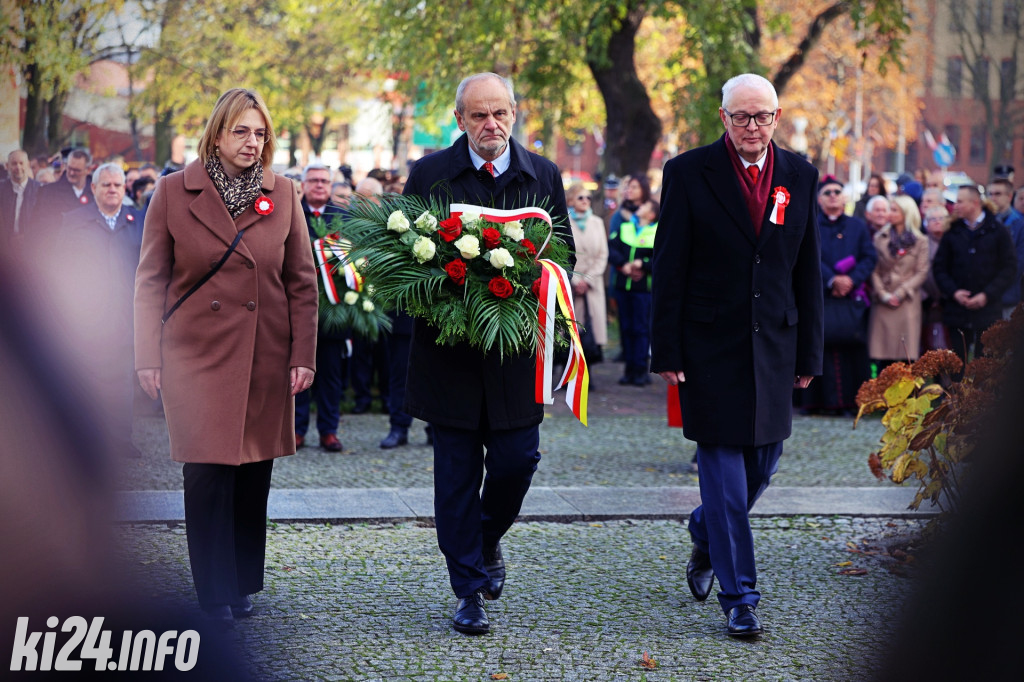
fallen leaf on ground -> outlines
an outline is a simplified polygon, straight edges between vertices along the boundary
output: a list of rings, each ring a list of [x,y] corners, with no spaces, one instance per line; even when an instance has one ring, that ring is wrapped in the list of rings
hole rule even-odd
[[[490,676],[491,679],[498,680],[507,680],[509,676],[505,673],[495,673]]]
[[[645,651],[644,651],[641,659],[639,663],[641,667],[652,670],[656,668],[657,664],[656,660],[652,657]]]
[[[839,569],[838,574],[842,575],[859,576],[865,575],[869,572],[864,568],[844,568],[840,570]]]
[[[852,566],[852,562],[851,561],[847,561],[845,562],[841,562],[834,565],[838,567],[843,567]]]

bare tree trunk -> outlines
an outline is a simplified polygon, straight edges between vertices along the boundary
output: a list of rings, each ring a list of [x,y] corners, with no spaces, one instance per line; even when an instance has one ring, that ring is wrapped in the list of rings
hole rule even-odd
[[[652,107],[645,87],[638,76],[634,59],[636,33],[646,13],[646,5],[641,1],[633,3],[619,25],[611,34],[604,54],[588,54],[587,63],[605,102],[606,114],[606,150],[603,158],[605,175],[612,173],[619,175],[646,173],[654,150],[661,137],[662,124]]]

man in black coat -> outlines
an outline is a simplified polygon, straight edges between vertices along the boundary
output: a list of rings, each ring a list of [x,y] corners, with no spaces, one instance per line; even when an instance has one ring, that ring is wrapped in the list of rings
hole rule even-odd
[[[653,257],[652,370],[679,389],[685,437],[696,442],[702,504],[690,516],[689,529],[694,547],[686,572],[690,590],[699,602],[707,598],[718,575],[720,604],[727,617],[729,635],[747,636],[760,634],[754,548],[748,513],[776,470],[784,439],[790,435],[792,390],[806,387],[822,370],[823,304],[816,211],[817,170],[796,155],[780,149],[770,141],[781,112],[773,85],[760,76],[745,73],[726,82],[719,114],[726,132],[719,141],[672,158],[664,169],[661,216]]]
[[[544,409],[534,399],[534,357],[532,353],[502,359],[496,352],[486,355],[464,343],[451,346],[437,344],[437,331],[417,318],[411,345],[405,405],[407,414],[431,423],[434,447],[435,515],[439,547],[445,556],[452,588],[458,600],[452,626],[460,632],[479,635],[490,630],[482,600],[500,598],[504,583],[505,568],[499,541],[517,517],[539,459],[539,428]],[[509,135],[515,119],[515,99],[511,83],[493,73],[483,73],[467,77],[457,88],[455,116],[460,129],[465,132],[451,147],[421,159],[412,168],[403,193],[505,209],[525,207],[547,200],[547,209],[558,226],[559,234],[572,246],[563,187],[556,165],[526,150]]]
[[[1009,229],[1000,223],[995,216],[983,209],[979,190],[975,186],[965,185],[958,188],[957,199],[953,211],[956,218],[942,238],[932,264],[934,279],[943,296],[943,320],[947,327],[952,348],[966,364],[972,346],[975,357],[981,357],[983,350],[980,335],[993,323],[1002,317],[1001,296],[1017,279],[1017,265],[1013,241]]]
[[[40,184],[30,177],[30,167],[28,154],[23,150],[18,149],[11,152],[8,156],[7,164],[8,178],[0,182],[0,248],[7,250],[16,248],[20,245],[32,223],[32,214],[36,204]]]
[[[118,164],[108,163],[97,168],[92,177],[97,199],[65,215],[56,237],[62,252],[74,255],[75,267],[74,283],[69,293],[67,314],[73,318],[68,327],[75,330],[75,337],[68,340],[69,347],[78,355],[79,366],[88,369],[87,379],[109,413],[106,425],[111,446],[119,456],[141,457],[131,440],[134,388],[133,326],[135,275],[139,262],[143,228],[142,220],[134,209],[122,205],[125,189],[125,174]]]
[[[89,176],[92,157],[88,149],[78,148],[70,151],[65,163],[65,172],[57,181],[43,186],[39,190],[37,204],[33,220],[40,235],[44,237],[60,227],[66,213],[94,204],[94,199]]]
[[[317,407],[317,426],[321,448],[329,452],[341,452],[344,448],[337,435],[340,418],[340,405],[344,388],[344,359],[348,356],[347,337],[345,330],[324,328],[322,310],[317,335],[317,370],[312,386],[295,396],[295,435],[297,448],[303,447],[310,420],[310,403],[315,400]],[[303,198],[301,203],[311,241],[334,231],[332,224],[335,219],[343,216],[345,212],[330,201],[331,175],[330,170],[322,164],[309,164],[303,169],[302,176]]]

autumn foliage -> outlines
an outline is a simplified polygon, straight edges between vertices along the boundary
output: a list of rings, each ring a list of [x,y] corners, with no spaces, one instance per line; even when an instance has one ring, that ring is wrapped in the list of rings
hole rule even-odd
[[[962,361],[950,350],[929,351],[913,364],[895,363],[885,368],[877,378],[864,383],[856,396],[859,409],[855,426],[864,415],[884,410],[882,424],[886,427],[879,450],[870,454],[868,463],[875,476],[882,480],[886,475],[897,484],[916,477],[921,485],[909,507],[916,510],[926,498],[945,511],[957,508],[966,473],[986,418],[1002,392],[1001,382],[1015,341],[1024,335],[1024,306],[1018,306],[1010,320],[997,322],[981,335],[985,355],[968,362],[959,380],[954,380],[962,368]]]

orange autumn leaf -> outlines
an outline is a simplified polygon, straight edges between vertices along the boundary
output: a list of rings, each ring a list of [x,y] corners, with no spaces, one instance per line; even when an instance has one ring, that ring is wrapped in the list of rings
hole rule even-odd
[[[508,679],[508,675],[509,674],[501,672],[503,673],[496,673],[491,675],[490,678],[496,680],[506,680]]]
[[[641,667],[652,670],[656,668],[657,664],[656,660],[652,657],[645,651],[644,651],[641,659],[639,663]]]
[[[867,569],[861,568],[845,568],[838,571],[838,575],[860,576],[865,575],[868,573]]]

